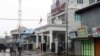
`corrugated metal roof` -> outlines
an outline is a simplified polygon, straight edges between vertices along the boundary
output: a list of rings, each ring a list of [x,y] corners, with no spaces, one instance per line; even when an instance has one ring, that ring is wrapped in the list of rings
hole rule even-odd
[[[87,11],[95,8],[100,7],[100,1],[97,2],[86,7],[78,10],[74,12],[76,13],[74,14],[79,14]]]

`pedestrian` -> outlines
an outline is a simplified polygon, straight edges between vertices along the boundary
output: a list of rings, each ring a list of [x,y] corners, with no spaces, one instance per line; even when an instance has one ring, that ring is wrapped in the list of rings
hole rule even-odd
[[[22,46],[21,48],[19,45],[18,50],[19,55],[21,55],[22,50]]]
[[[6,52],[6,46],[4,44],[3,51]]]
[[[16,46],[14,44],[13,48],[13,52],[15,56],[17,53]]]
[[[63,49],[62,43],[61,42],[58,46],[58,56],[62,55]]]
[[[11,44],[10,49],[10,55],[12,56],[13,50],[13,46]]]

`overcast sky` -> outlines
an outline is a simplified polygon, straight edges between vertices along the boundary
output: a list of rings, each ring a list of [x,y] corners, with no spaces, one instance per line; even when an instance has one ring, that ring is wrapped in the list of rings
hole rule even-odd
[[[47,17],[47,13],[50,12],[52,1],[53,0],[22,0],[22,6],[21,4],[22,10],[22,17],[20,18],[25,19],[34,19],[31,21],[21,21],[22,26],[24,26],[28,28],[33,28],[33,29],[46,24],[47,20],[46,22]],[[18,22],[17,20],[1,20],[1,18],[16,19],[18,19],[18,7],[19,9],[18,5],[19,7],[19,2],[18,4],[19,0],[0,0],[0,36],[4,36],[5,34],[3,33],[7,32],[8,33],[12,30],[17,28]],[[39,21],[42,16],[42,18],[43,20],[41,24],[39,24]]]

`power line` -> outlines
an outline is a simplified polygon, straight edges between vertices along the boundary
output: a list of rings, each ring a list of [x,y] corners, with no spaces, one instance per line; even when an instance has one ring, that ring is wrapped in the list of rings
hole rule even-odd
[[[21,21],[39,21],[41,19],[21,19]],[[0,20],[18,20],[20,19],[16,19],[4,18],[0,18]],[[42,19],[45,20],[47,19]]]

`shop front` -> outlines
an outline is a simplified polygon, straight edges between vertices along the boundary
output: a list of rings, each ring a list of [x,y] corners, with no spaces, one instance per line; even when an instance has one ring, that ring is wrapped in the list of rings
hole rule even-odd
[[[94,40],[94,44],[95,56],[100,56],[100,26],[96,27],[93,27],[92,29]]]
[[[43,49],[47,49],[45,51],[52,51],[52,52],[56,52],[57,53],[58,52],[58,45],[60,45],[61,42],[61,44],[64,43],[65,44],[65,31],[66,31],[66,26],[65,25],[54,25],[54,24],[51,24],[51,25],[45,25],[46,26],[40,27],[35,29],[36,30],[35,33],[36,33],[36,48],[40,47],[41,51],[43,51]],[[39,42],[39,37],[41,41]],[[45,43],[45,45],[42,44]],[[45,48],[43,48],[45,46]],[[39,36],[40,36],[40,37]],[[63,45],[64,46],[64,45]]]
[[[81,26],[83,27],[78,28],[77,33],[77,38],[80,42],[80,48],[81,56],[94,56],[94,39],[88,37],[88,33],[87,28],[86,26]]]
[[[95,38],[94,40],[94,44],[95,56],[100,56],[100,38]]]
[[[81,50],[82,56],[94,56],[94,44],[93,40],[88,39],[86,40],[82,40],[81,43]]]

